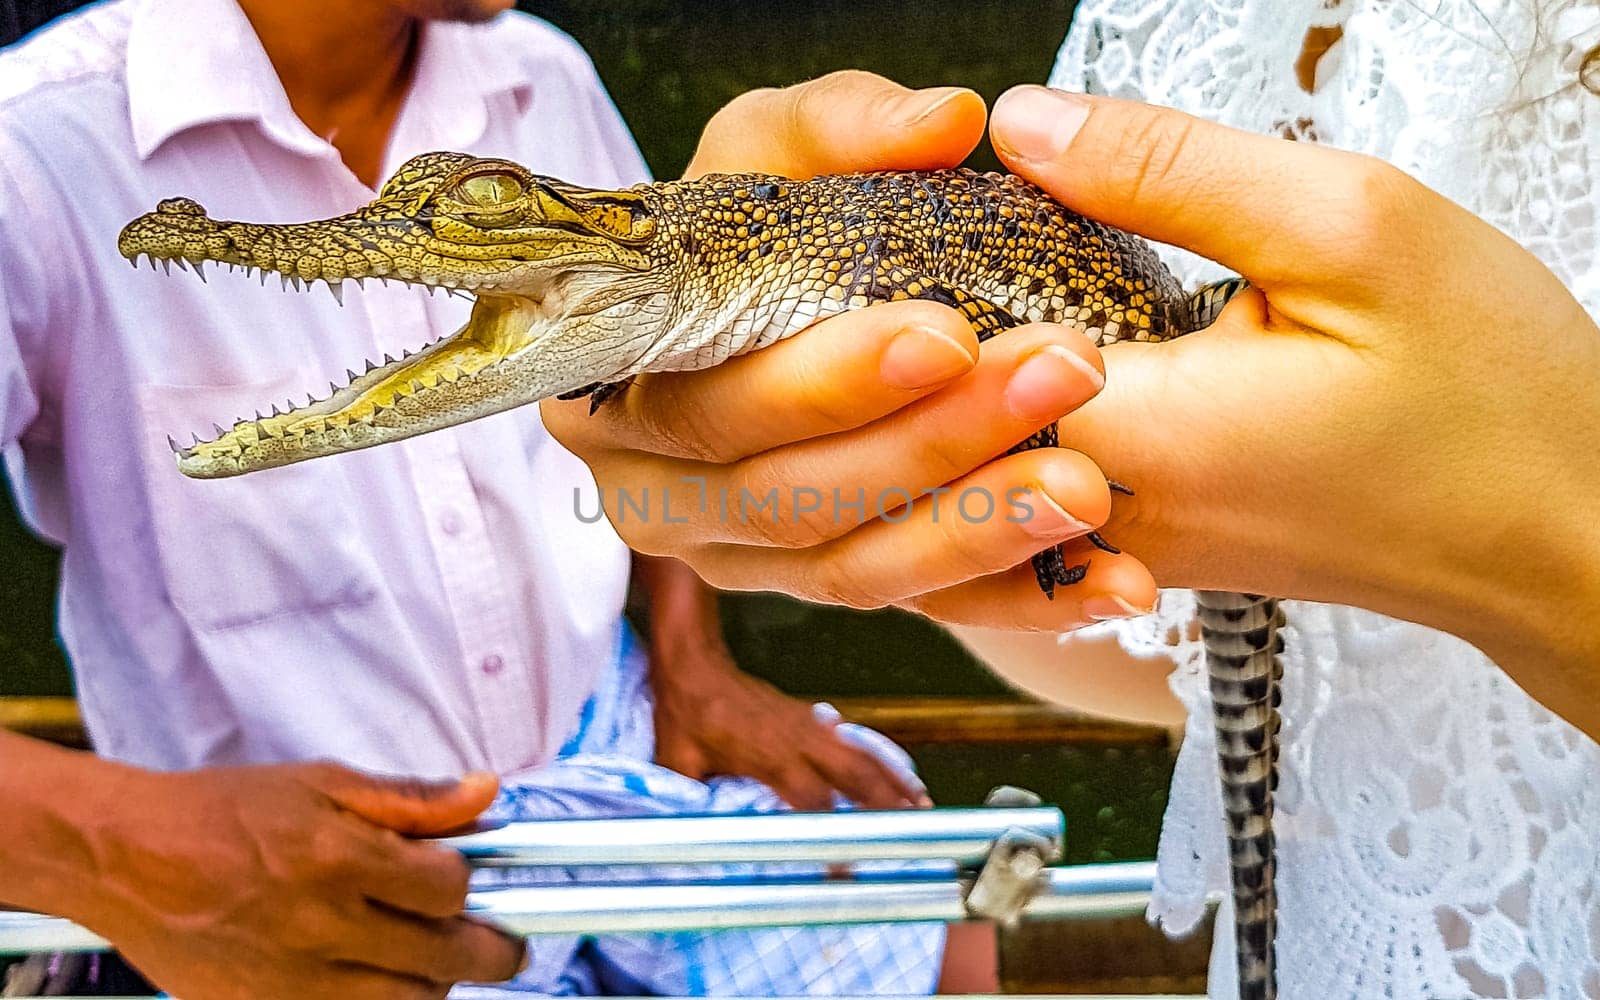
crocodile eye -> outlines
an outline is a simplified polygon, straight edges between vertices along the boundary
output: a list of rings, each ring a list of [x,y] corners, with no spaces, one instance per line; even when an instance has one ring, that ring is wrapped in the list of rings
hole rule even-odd
[[[465,178],[456,187],[455,194],[461,201],[474,206],[489,208],[504,206],[521,198],[526,190],[520,179],[508,173],[489,173]]]

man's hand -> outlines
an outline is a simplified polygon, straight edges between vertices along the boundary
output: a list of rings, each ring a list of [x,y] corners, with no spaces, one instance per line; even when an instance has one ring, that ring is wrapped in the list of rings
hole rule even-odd
[[[832,811],[835,790],[860,806],[881,810],[931,806],[923,788],[912,786],[871,752],[842,738],[834,726],[819,719],[809,703],[790,696],[740,670],[720,640],[710,644],[692,641],[652,649],[654,688],[657,763],[701,781],[717,775],[749,776],[766,784],[796,810]]]
[[[75,835],[96,866],[95,895],[66,914],[111,940],[155,985],[186,1000],[286,997],[346,1000],[443,997],[456,981],[500,982],[516,974],[524,959],[524,944],[462,915],[470,869],[458,854],[406,838],[447,832],[470,822],[493,800],[497,783],[486,774],[443,785],[375,778],[329,764],[229,768],[166,775],[131,771],[105,801],[116,805]]]
[[[700,781],[716,776],[745,776],[765,783],[796,810],[832,810],[835,790],[860,806],[883,809],[930,805],[921,786],[913,787],[867,749],[840,738],[835,727],[816,718],[812,706],[742,672],[723,641],[716,594],[687,566],[677,560],[635,555],[635,574],[650,598],[650,680],[653,697],[657,763]]]
[[[584,402],[542,404],[545,426],[593,469],[605,497],[671,494],[672,518],[614,520],[635,551],[680,557],[714,585],[727,590],[778,590],[808,599],[863,608],[897,605],[949,621],[1060,631],[1153,606],[1156,586],[1139,559],[1095,551],[1081,537],[1107,520],[1112,505],[1105,477],[1087,456],[1061,447],[995,457],[1091,398],[1103,386],[1103,362],[1087,338],[1063,326],[1030,323],[987,340],[980,359],[973,330],[957,312],[933,303],[911,301],[876,306],[829,319],[784,342],[700,372],[640,377],[629,391],[591,417]],[[980,139],[986,112],[977,94],[953,88],[914,92],[866,73],[840,73],[789,89],[756,91],[734,101],[711,121],[689,173],[754,169],[798,177],[853,170],[942,168],[957,165]],[[1068,562],[1090,564],[1086,579],[1046,602],[1027,563],[1032,554],[1066,542]],[[720,503],[696,504],[696,497],[766,497],[771,491],[780,499],[773,517],[723,517]],[[953,513],[954,500],[969,490],[996,499],[996,514],[970,521]],[[948,486],[943,507],[931,498],[883,518],[875,508],[884,497],[922,497]],[[1014,486],[1029,489],[1031,517],[1004,517],[1006,497]],[[803,510],[791,500],[798,488],[846,502]],[[866,497],[860,515],[847,502]]]

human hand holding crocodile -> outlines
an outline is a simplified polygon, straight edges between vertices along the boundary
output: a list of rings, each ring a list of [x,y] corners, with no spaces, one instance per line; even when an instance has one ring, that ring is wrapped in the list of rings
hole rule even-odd
[[[901,604],[949,621],[983,624],[998,620],[1057,631],[1151,607],[1157,592],[1151,575],[1133,555],[1102,553],[1081,538],[1105,521],[1112,505],[1105,477],[1087,455],[1064,448],[1039,448],[989,462],[1021,438],[1092,398],[1103,383],[1103,363],[1089,338],[1065,326],[1036,322],[995,334],[979,359],[975,331],[957,311],[925,300],[882,304],[821,321],[805,334],[704,371],[640,378],[629,391],[591,415],[587,403],[546,401],[542,413],[553,434],[592,466],[605,493],[668,489],[685,498],[683,517],[625,520],[617,526],[635,549],[683,557],[713,584],[731,589],[774,589],[821,602],[866,607]],[[955,87],[913,92],[872,74],[846,71],[790,88],[749,92],[722,109],[707,127],[687,176],[753,169],[798,178],[857,170],[945,168],[963,161],[981,138],[986,112],[978,95]],[[688,494],[726,496],[805,487],[822,495],[919,491],[948,484],[951,498],[942,517],[925,515],[898,522],[854,518],[844,506],[825,503],[815,515],[743,520],[695,509]],[[997,513],[972,523],[951,512],[955,496],[973,488],[999,500],[1016,483],[1035,488],[1032,516],[1012,519]],[[1059,541],[1069,563],[1089,562],[1086,578],[1044,602],[1025,563],[1043,547]]]
[[[1253,281],[1211,330],[1162,344],[1115,343],[1103,353],[1110,389],[1060,422],[1061,437],[1140,491],[1118,502],[1106,532],[1147,562],[1163,585],[1253,591],[1363,606],[1451,631],[1482,647],[1543,702],[1592,734],[1600,734],[1600,709],[1592,699],[1597,640],[1583,626],[1600,606],[1600,464],[1592,460],[1600,428],[1600,333],[1575,299],[1539,261],[1490,226],[1378,160],[1334,150],[1253,136],[1147,106],[1020,88],[997,104],[991,133],[1006,165],[1084,215],[1208,255]],[[824,331],[912,306],[882,306],[821,323],[805,336],[707,372],[653,378],[612,415],[588,421],[564,404],[545,404],[546,423],[612,487],[673,484],[685,448],[724,460],[730,480],[755,492],[803,479],[847,482],[897,451],[957,477],[905,430],[911,400],[889,396],[877,364],[885,326],[847,346]],[[762,587],[855,606],[901,605],[946,621],[1014,628],[1070,628],[1079,609],[1039,600],[1026,566],[1008,570],[973,559],[975,545],[1020,565],[1024,554],[976,526],[873,522],[834,538],[771,538],[754,525],[705,524],[691,519],[647,538],[723,585]],[[856,121],[876,95],[833,86],[805,99],[744,98],[744,113],[711,127],[710,148],[734,149],[730,134],[767,135],[751,158],[793,172],[836,168],[805,139]],[[981,435],[999,397],[975,403],[977,375],[958,373],[919,396],[916,406],[951,419],[921,443]],[[1128,574],[1120,593],[1135,607],[1153,597],[1134,576],[1140,564],[1094,553],[1097,565]],[[829,405],[825,420],[805,420],[820,395]],[[855,544],[872,534],[893,541],[866,549]]]
[[[329,764],[290,764],[155,774],[0,732],[7,810],[0,822],[0,891],[6,904],[63,915],[107,938],[156,986],[189,1000],[273,997],[338,999],[442,998],[456,981],[500,982],[516,974],[524,958],[524,943],[462,916],[470,870],[458,854],[406,838],[439,834],[468,823],[493,801],[497,785],[489,775],[438,785],[378,778]]]

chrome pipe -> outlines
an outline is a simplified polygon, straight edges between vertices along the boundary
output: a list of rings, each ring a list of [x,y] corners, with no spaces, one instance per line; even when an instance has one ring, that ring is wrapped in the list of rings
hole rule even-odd
[[[0,956],[61,952],[98,952],[111,950],[111,946],[106,940],[71,922],[63,919],[25,912],[0,911]]]
[[[846,881],[763,885],[731,884],[546,886],[508,889],[469,895],[468,911],[519,935],[606,934],[841,924],[961,921],[967,919],[963,884],[956,878],[932,881],[856,883]],[[1065,920],[1140,913],[1148,904],[1154,876],[1154,863],[1050,869],[1044,890],[1023,909],[1023,919]]]
[[[561,885],[480,892],[469,895],[468,911],[519,935],[605,934],[829,924],[946,921],[966,920],[962,882],[954,878],[916,882],[810,882],[797,884]],[[1044,890],[1023,909],[1024,920],[1063,920],[1119,916],[1142,912],[1148,903],[1155,873],[1154,862],[1050,868]],[[33,914],[0,912],[0,954],[106,950],[108,943],[68,921]]]
[[[438,844],[457,850],[476,867],[562,867],[804,862],[825,864],[873,861],[951,861],[968,866],[981,863],[996,840],[1011,829],[1021,829],[1055,845],[1057,861],[1064,831],[1064,816],[1054,807],[1032,807],[665,817],[592,820],[556,820],[513,823],[500,828],[437,840]]]

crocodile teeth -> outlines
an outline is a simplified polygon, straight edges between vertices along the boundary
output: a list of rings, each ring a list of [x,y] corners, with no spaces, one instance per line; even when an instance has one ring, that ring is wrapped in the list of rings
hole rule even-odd
[[[165,273],[170,276],[171,270],[171,259],[163,259],[161,263]]]
[[[343,307],[342,286],[342,281],[330,281],[325,284],[339,306]]]
[[[173,453],[177,454],[181,454],[183,450],[174,437],[170,433],[167,437],[167,441]]]
[[[203,284],[207,282],[204,270],[203,261],[194,261],[194,268],[197,276]]]

